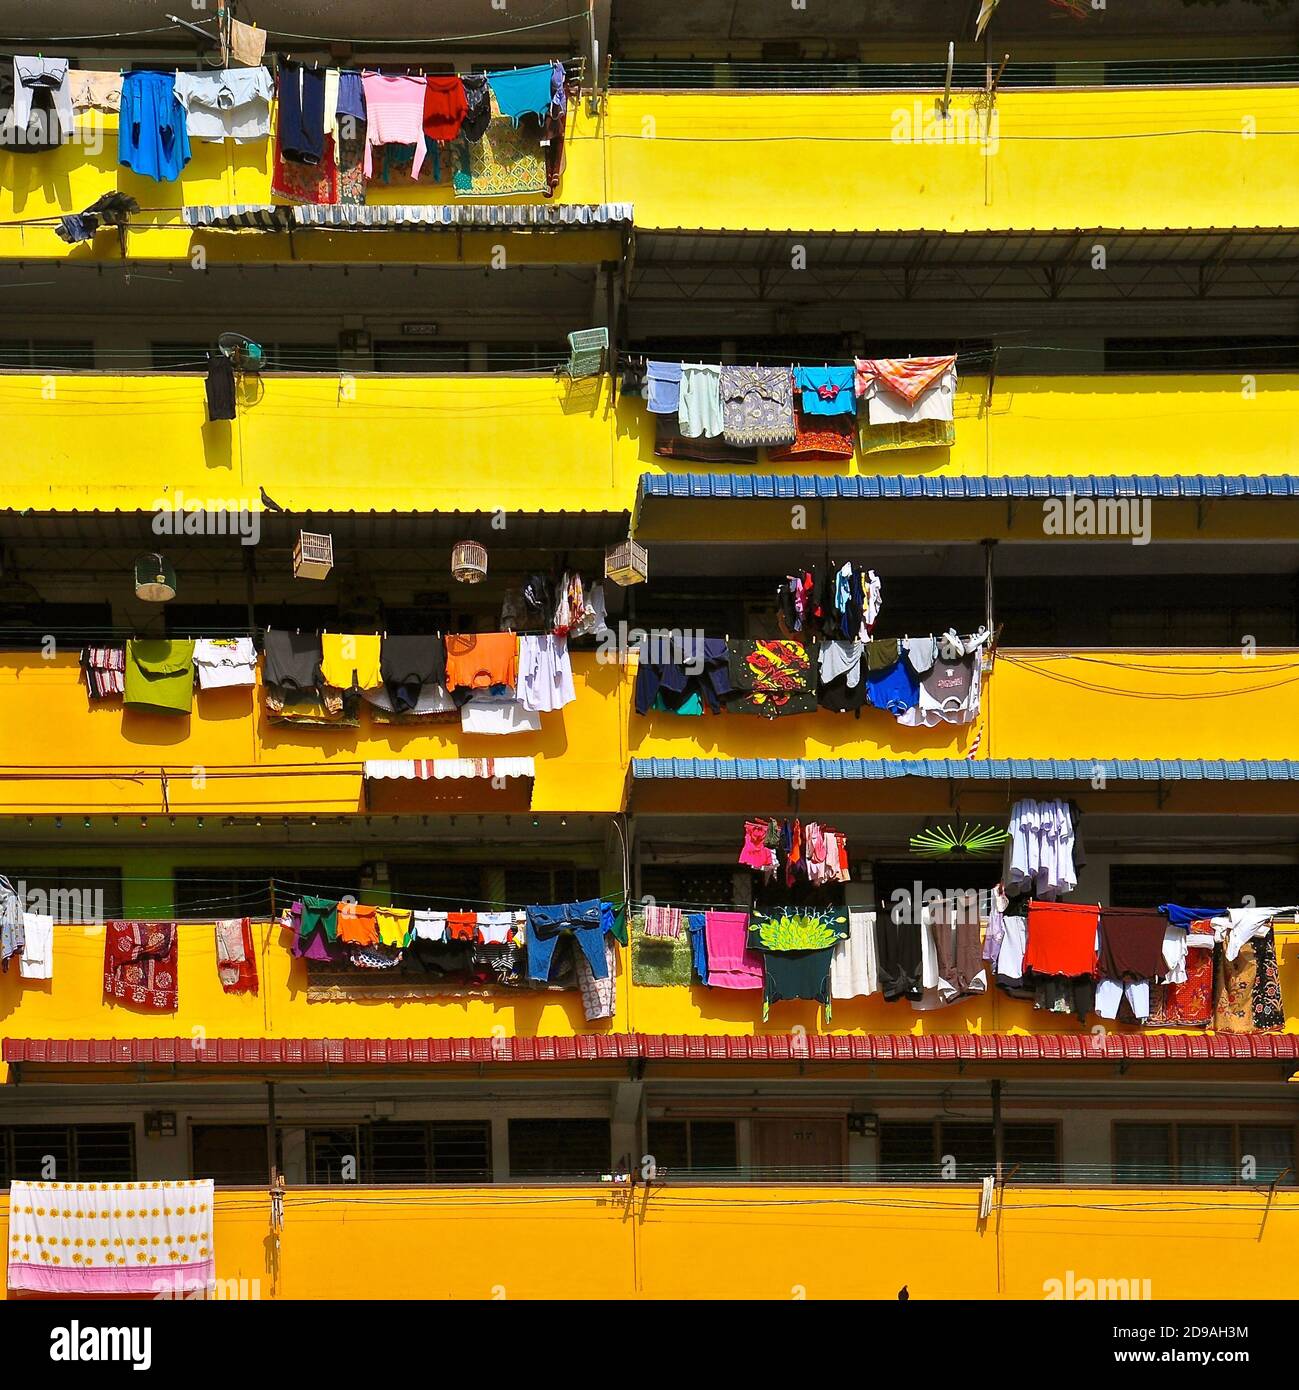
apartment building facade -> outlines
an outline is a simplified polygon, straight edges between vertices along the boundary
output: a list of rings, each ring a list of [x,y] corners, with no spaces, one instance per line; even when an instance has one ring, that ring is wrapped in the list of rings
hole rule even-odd
[[[1008,6],[979,36],[964,0],[831,18],[777,4],[596,0],[558,19],[547,4],[333,7],[327,35],[309,5],[273,0],[154,30],[143,5],[50,0],[39,21],[76,72],[222,72],[226,17],[257,24],[273,79],[328,69],[444,79],[564,63],[563,165],[549,192],[452,156],[416,179],[392,140],[349,201],[288,196],[276,96],[260,139],[197,139],[176,178],[157,181],[119,163],[119,113],[83,105],[50,149],[0,148],[0,395],[11,421],[0,525],[0,868],[33,918],[51,919],[47,977],[12,962],[0,979],[0,1180],[215,1184],[215,1276],[275,1297],[895,1296],[1056,1297],[1070,1271],[1121,1269],[1165,1296],[1285,1296],[1295,1175],[1299,739],[1299,247],[1298,20],[1245,3],[1188,7],[1171,38],[1159,4]],[[1059,1012],[996,984],[932,1009],[881,994],[771,1001],[656,965],[644,909],[766,913],[810,901],[857,920],[960,891],[986,903],[1007,872],[999,837],[1026,802],[1069,804],[1081,830],[1070,901],[1123,909],[1270,906],[1280,1014],[1163,1025]],[[654,707],[639,686],[646,634],[744,644],[779,639],[789,576],[848,564],[880,577],[876,640],[985,633],[970,718],[917,723],[816,701],[788,718]],[[602,584],[602,620],[570,638],[572,698],[510,732],[322,696],[319,717],[292,717],[270,679],[268,636],[496,634],[538,576]],[[580,989],[451,973],[301,958],[292,904],[314,899],[409,911],[495,913],[604,899],[630,923],[610,952],[615,996],[593,1020]],[[955,355],[950,418],[927,442],[856,419],[831,455],[701,443],[655,409],[646,363],[829,369]],[[194,688],[179,718],[95,689],[100,651],[246,637],[256,644],[251,684]],[[753,822],[829,827],[847,840],[848,876],[808,899],[741,857]],[[164,1007],[111,991],[104,955],[116,924],[174,929],[174,998]],[[219,923],[245,921],[256,990],[230,990]],[[113,192],[135,205],[84,237],[67,223]],[[323,579],[301,567],[303,534],[331,543]],[[647,574],[605,577],[640,546]],[[1193,1255],[1213,1240],[1222,1284]],[[155,569],[174,596],[140,597]]]

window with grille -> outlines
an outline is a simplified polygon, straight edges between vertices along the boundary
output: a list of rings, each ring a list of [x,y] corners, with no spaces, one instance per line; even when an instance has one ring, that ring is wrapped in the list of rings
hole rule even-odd
[[[1230,864],[1139,865],[1111,865],[1109,902],[1114,906],[1148,907],[1167,902],[1203,907],[1227,907],[1239,905],[1249,897],[1261,905],[1281,905],[1299,901],[1299,866]]]
[[[664,904],[689,908],[723,907],[732,904],[736,896],[734,881],[734,866],[727,862],[714,865],[647,865],[642,867],[640,889],[642,895]]]
[[[930,1181],[944,1176],[969,1181],[983,1178],[995,1169],[995,1134],[991,1121],[889,1121],[879,1124],[878,1164],[881,1177]],[[1059,1137],[1056,1125],[1012,1122],[1003,1125],[1003,1172],[1014,1172],[1017,1180],[1041,1182],[1056,1180],[1059,1160]],[[950,1157],[955,1166],[943,1166]]]
[[[459,860],[455,862],[431,863],[395,863],[390,865],[392,891],[399,904],[410,905],[407,899],[415,899],[448,908],[476,903],[484,899],[483,878],[484,866]]]
[[[135,1132],[133,1124],[85,1124],[69,1126],[22,1125],[0,1128],[0,1180],[57,1181],[129,1181],[135,1177]]]
[[[173,871],[173,910],[177,916],[212,917],[248,916],[266,918],[281,910],[304,892],[323,896],[359,893],[359,871],[334,867],[294,866],[262,869],[178,868]],[[272,905],[272,879],[275,887]]]
[[[323,1184],[355,1183],[483,1183],[492,1181],[491,1130],[490,1121],[459,1121],[407,1122],[381,1120],[362,1125],[313,1127],[307,1130],[308,1170],[312,1182]]]
[[[646,1153],[654,1158],[657,1177],[661,1179],[688,1176],[703,1178],[713,1174],[723,1177],[732,1177],[739,1166],[736,1121],[707,1119],[659,1119],[648,1121]]]
[[[506,868],[504,876],[505,899],[508,903],[526,905],[560,903],[586,900],[600,896],[600,875],[597,869],[566,866],[550,868]]]
[[[51,915],[59,923],[92,923],[121,918],[123,914],[122,873],[120,867],[102,867],[61,866],[56,868],[11,871],[6,874],[27,910]]]
[[[1113,1129],[1113,1174],[1115,1183],[1154,1184],[1169,1182],[1212,1185],[1294,1183],[1295,1130],[1292,1125],[1238,1124],[1227,1122],[1143,1123],[1115,1122]]]
[[[611,1125],[607,1119],[528,1119],[509,1119],[509,1158],[511,1178],[593,1178],[609,1172],[611,1167]]]

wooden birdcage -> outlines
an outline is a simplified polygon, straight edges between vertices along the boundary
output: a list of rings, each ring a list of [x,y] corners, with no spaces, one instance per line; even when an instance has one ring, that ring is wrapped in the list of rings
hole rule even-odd
[[[137,558],[134,568],[134,583],[136,596],[143,601],[154,602],[164,602],[175,598],[177,590],[177,577],[174,568],[162,554],[149,554]]]
[[[293,564],[295,579],[324,580],[332,570],[334,561],[332,535],[301,531],[295,544]]]
[[[605,549],[605,578],[623,587],[645,582],[648,572],[648,560],[646,547],[630,539]]]

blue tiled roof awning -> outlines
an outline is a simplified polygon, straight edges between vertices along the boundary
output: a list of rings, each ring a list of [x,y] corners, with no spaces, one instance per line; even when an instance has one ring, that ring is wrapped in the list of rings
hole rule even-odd
[[[641,499],[760,500],[949,500],[1038,499],[1069,496],[1098,498],[1213,499],[1299,497],[1299,475],[1254,476],[1229,474],[1040,476],[971,477],[961,476],[926,477],[905,475],[840,476],[728,473],[643,474],[639,486]]]
[[[783,781],[799,778],[811,781],[877,781],[911,777],[968,781],[1089,781],[1101,774],[1107,780],[1133,782],[1182,781],[1207,782],[1299,782],[1299,760],[1167,759],[937,759],[894,759],[688,758],[636,758],[631,761],[635,780]]]

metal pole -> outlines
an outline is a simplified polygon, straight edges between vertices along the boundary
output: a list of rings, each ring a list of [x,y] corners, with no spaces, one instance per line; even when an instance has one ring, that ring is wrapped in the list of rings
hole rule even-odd
[[[993,1124],[995,1175],[997,1184],[1001,1183],[1004,1164],[1004,1131],[1001,1101],[1001,1080],[992,1080],[991,1085],[991,1097]]]
[[[997,542],[991,538],[983,542],[985,557],[985,574],[984,578],[985,596],[985,624],[991,638],[995,633],[994,582],[994,552]]]
[[[275,1086],[273,1080],[266,1083],[267,1095],[268,1125],[267,1132],[267,1152],[268,1184],[274,1184],[276,1175],[277,1161]]]

